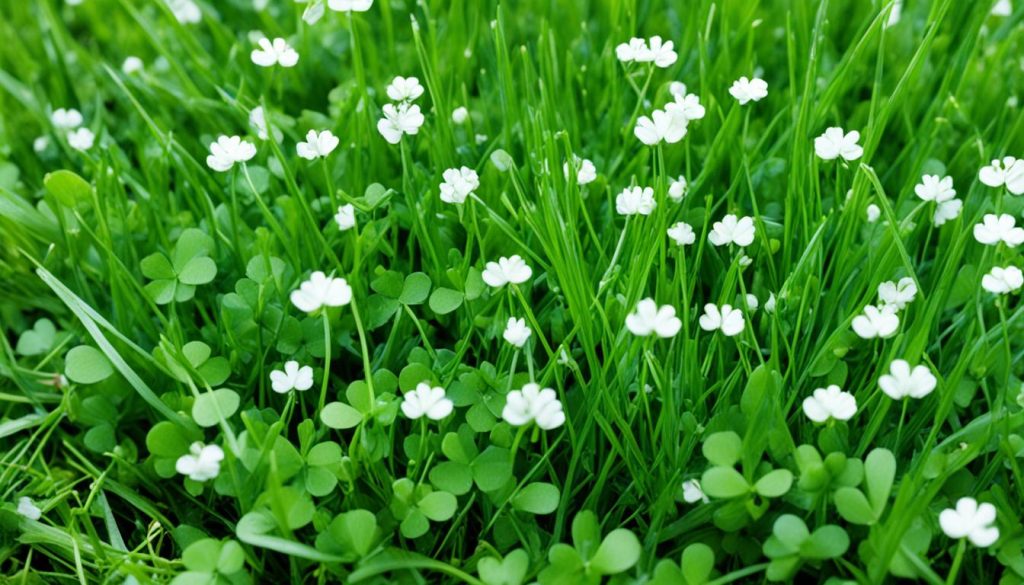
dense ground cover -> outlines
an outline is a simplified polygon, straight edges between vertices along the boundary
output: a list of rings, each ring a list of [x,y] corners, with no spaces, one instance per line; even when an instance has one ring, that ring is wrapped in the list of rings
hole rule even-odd
[[[318,1],[44,0],[0,4],[0,438],[0,573],[14,583],[576,583],[883,582],[903,577],[929,583],[1024,582],[1022,329],[1021,214],[1024,159],[1024,6],[1019,2],[706,0]]]

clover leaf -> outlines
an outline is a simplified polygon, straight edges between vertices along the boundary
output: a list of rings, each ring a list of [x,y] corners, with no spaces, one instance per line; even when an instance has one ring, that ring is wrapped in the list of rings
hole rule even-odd
[[[176,576],[171,585],[197,585],[203,583],[235,583],[241,575],[245,562],[245,553],[240,544],[232,539],[221,541],[210,538],[203,538],[192,543],[184,551],[181,559],[187,571]]]
[[[417,538],[425,534],[429,528],[429,521],[440,522],[450,519],[454,514],[457,508],[457,500],[454,495],[444,491],[436,491],[428,485],[416,485],[411,479],[403,478],[394,482],[392,486],[393,492],[390,508],[397,519],[401,520],[400,529],[402,535],[408,538]]]
[[[481,580],[487,585],[521,585],[525,579],[529,568],[529,557],[524,549],[515,549],[507,554],[501,559],[493,557],[484,557],[477,562],[477,570]]]
[[[596,516],[593,512],[586,510],[577,514],[572,524],[573,546],[559,543],[550,548],[548,558],[550,564],[538,574],[538,582],[544,585],[556,585],[585,582],[598,582],[603,576],[620,574],[632,568],[639,560],[642,550],[639,540],[630,530],[622,528],[615,529],[601,539]]]
[[[891,492],[896,471],[896,459],[890,450],[879,448],[869,453],[864,462],[864,491],[851,487],[842,487],[836,490],[834,498],[837,510],[844,519],[854,524],[871,525],[879,521],[884,513]]]
[[[762,548],[765,555],[771,560],[766,571],[766,577],[771,581],[782,581],[792,578],[804,562],[813,562],[837,558],[844,554],[849,547],[850,542],[847,533],[841,527],[834,525],[827,525],[820,527],[811,533],[802,519],[792,514],[783,514],[774,522],[772,534],[765,542]]]
[[[197,286],[211,282],[217,276],[217,266],[209,256],[214,244],[213,239],[198,229],[192,228],[184,231],[179,238],[170,257],[160,252],[144,257],[140,264],[143,275],[152,280],[144,287],[151,299],[158,304],[168,304],[173,301],[184,302],[193,298]]]

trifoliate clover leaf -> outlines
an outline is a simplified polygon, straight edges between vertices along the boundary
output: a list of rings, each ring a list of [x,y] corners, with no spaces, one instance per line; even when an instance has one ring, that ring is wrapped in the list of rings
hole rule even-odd
[[[145,288],[151,299],[158,304],[168,304],[173,301],[184,302],[193,298],[196,286],[209,283],[216,277],[217,271],[216,263],[208,256],[213,247],[213,239],[200,230],[194,228],[183,231],[179,238],[170,257],[158,252],[143,258],[140,264],[143,275],[151,280]]]

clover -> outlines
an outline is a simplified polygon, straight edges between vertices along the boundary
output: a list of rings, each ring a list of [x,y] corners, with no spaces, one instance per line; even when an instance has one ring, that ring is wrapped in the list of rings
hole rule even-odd
[[[454,514],[457,508],[457,499],[453,494],[440,490],[436,491],[428,485],[417,485],[411,480],[407,478],[401,478],[392,484],[393,495],[390,506],[391,512],[401,521],[400,528],[401,534],[408,538],[417,538],[427,533],[431,521],[436,522],[448,521]]]
[[[542,585],[552,585],[564,583],[598,583],[602,577],[623,573],[633,567],[639,560],[641,553],[641,545],[635,534],[628,529],[620,528],[613,530],[602,538],[597,517],[592,511],[585,510],[577,514],[572,523],[572,545],[561,543],[551,546],[548,555],[549,564],[538,576],[538,582]]]
[[[837,512],[848,522],[861,525],[872,525],[878,522],[884,513],[891,492],[896,471],[896,459],[888,449],[876,448],[864,459],[863,472],[864,490],[849,486],[844,486],[837,489],[834,496]]]
[[[793,473],[786,469],[773,469],[766,465],[758,465],[744,474],[734,468],[744,455],[744,445],[739,435],[731,431],[722,431],[709,436],[703,441],[702,450],[705,457],[712,465],[701,477],[700,484],[705,494],[711,498],[729,500],[727,504],[715,512],[715,523],[724,529],[737,528],[746,524],[749,518],[758,519],[767,511],[768,503],[759,498],[776,499],[788,493],[793,483]],[[755,471],[760,475],[755,481],[752,477]]]
[[[249,577],[243,573],[245,562],[245,552],[238,542],[232,539],[218,540],[211,538],[203,538],[190,543],[183,552],[181,560],[186,570],[175,579],[173,583],[231,583],[248,581]]]
[[[212,238],[199,229],[191,228],[182,232],[170,256],[157,252],[142,259],[140,265],[143,275],[152,281],[145,286],[146,292],[153,301],[160,305],[191,300],[195,296],[196,287],[210,282],[217,276],[217,266],[209,256],[214,243]]]
[[[771,581],[783,581],[791,579],[805,562],[817,563],[842,556],[849,549],[850,540],[845,530],[836,525],[824,525],[811,532],[803,520],[793,514],[783,514],[774,522],[772,534],[764,543],[762,548],[765,555],[771,559],[766,571],[766,578]]]

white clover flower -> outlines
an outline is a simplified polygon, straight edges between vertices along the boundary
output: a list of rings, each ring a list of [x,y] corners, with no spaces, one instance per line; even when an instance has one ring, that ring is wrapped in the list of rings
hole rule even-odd
[[[201,442],[193,442],[190,447],[190,453],[181,456],[177,459],[175,468],[178,473],[187,476],[193,481],[202,482],[216,478],[220,470],[220,464],[224,457],[224,451],[218,445],[205,445]]]
[[[514,255],[510,257],[502,257],[496,262],[487,262],[482,273],[482,278],[486,284],[494,288],[499,288],[509,283],[516,284],[520,284],[526,282],[532,275],[532,270],[519,255]]]
[[[452,122],[458,125],[461,125],[465,123],[469,117],[469,113],[466,107],[461,107],[461,106],[452,111]]]
[[[698,502],[709,503],[710,499],[704,493],[700,484],[699,480],[695,479],[685,480],[682,484],[683,496],[684,501],[687,503],[693,504]]]
[[[932,201],[939,203],[951,200],[955,197],[956,192],[953,188],[953,180],[951,176],[946,176],[941,178],[937,175],[923,175],[921,182],[915,186],[915,193],[922,201]]]
[[[176,19],[182,24],[195,24],[200,22],[202,18],[202,13],[198,5],[192,0],[165,0],[168,7]]]
[[[720,308],[714,304],[709,303],[704,306],[705,313],[701,315],[698,321],[700,327],[704,330],[709,332],[719,330],[725,335],[729,337],[735,336],[742,332],[745,326],[745,321],[742,312],[737,309],[733,309],[731,305],[722,305]]]
[[[432,420],[442,420],[453,412],[454,403],[446,397],[446,393],[443,387],[432,387],[428,382],[420,382],[415,389],[404,394],[401,408],[406,417],[413,420],[418,419],[424,416]]]
[[[626,317],[625,322],[627,329],[636,336],[645,337],[654,334],[662,338],[667,338],[675,336],[682,326],[682,322],[676,315],[675,308],[669,305],[659,307],[653,299],[647,298],[638,302],[635,310]]]
[[[673,49],[675,44],[671,41],[667,41],[663,42],[661,37],[657,35],[649,38],[646,51],[641,52],[636,60],[640,62],[653,62],[658,68],[667,68],[676,62],[677,58],[677,54]]]
[[[248,122],[249,121],[250,126],[256,129],[258,138],[262,140],[266,140],[269,138],[268,129],[266,122],[265,111],[262,106],[258,106],[250,111]],[[275,131],[275,138],[277,138],[276,133]]]
[[[352,299],[352,290],[345,278],[328,277],[321,271],[314,271],[309,279],[301,283],[300,288],[291,292],[290,299],[294,306],[303,312],[312,313],[324,307],[339,307],[349,304]]]
[[[873,204],[869,204],[866,209],[866,215],[868,223],[873,223],[877,221],[881,214],[881,210],[877,205]]]
[[[596,168],[593,162],[588,159],[583,159],[574,156],[575,163],[577,168],[577,184],[581,186],[588,184],[596,180],[597,176]],[[570,171],[569,162],[563,163],[563,173],[568,180]]]
[[[883,28],[888,28],[895,25],[900,21],[902,12],[902,0],[896,0],[892,7],[887,21]]]
[[[669,84],[669,94],[676,98],[684,97],[687,93],[687,86],[683,83],[678,81],[674,81]]]
[[[738,218],[735,214],[728,214],[720,221],[715,222],[711,232],[708,236],[709,241],[715,246],[724,246],[732,244],[742,247],[748,246],[753,242],[755,234],[755,226],[751,217]]]
[[[67,139],[69,146],[78,151],[84,151],[89,149],[93,146],[95,139],[94,133],[88,128],[84,127],[81,127],[67,134]]]
[[[475,134],[474,139],[475,143],[478,145],[484,144],[488,139],[487,135],[481,134]]]
[[[552,430],[564,424],[565,418],[562,405],[553,389],[549,388],[541,388],[537,383],[528,383],[520,390],[509,392],[502,413],[502,417],[505,421],[514,426],[524,426],[534,421],[540,429],[547,430]]]
[[[899,326],[899,318],[896,313],[896,309],[890,305],[883,305],[879,307],[868,305],[864,307],[863,314],[853,318],[851,325],[856,334],[863,339],[881,338],[885,339],[894,336]]]
[[[937,380],[928,367],[922,365],[918,365],[911,369],[909,363],[902,359],[898,359],[891,362],[888,374],[881,376],[878,382],[879,386],[886,395],[895,400],[901,400],[907,397],[918,399],[926,396],[934,390],[937,384]]]
[[[990,14],[994,16],[1004,17],[1012,15],[1013,10],[1011,0],[999,0],[992,8]]]
[[[144,69],[144,62],[139,57],[133,56],[128,56],[123,62],[121,68],[122,72],[126,75],[131,75]]]
[[[1024,284],[1024,274],[1020,269],[1015,266],[1009,266],[1005,267],[993,267],[982,279],[982,287],[989,292],[996,294],[1007,294],[1019,290]]]
[[[416,100],[425,92],[417,77],[408,77],[396,76],[385,90],[389,98],[397,102],[410,102]]]
[[[479,175],[476,171],[463,165],[460,169],[453,168],[445,170],[442,176],[444,181],[440,184],[440,199],[444,202],[454,204],[460,204],[465,202],[466,198],[476,190],[480,185]]]
[[[382,111],[384,117],[378,121],[377,127],[380,134],[391,144],[398,144],[403,135],[413,135],[417,134],[425,119],[418,105],[411,105],[404,102],[397,105],[393,104],[387,104],[383,106]]]
[[[670,182],[668,190],[668,197],[677,202],[682,201],[687,191],[688,183],[684,176],[680,175],[677,179],[670,179]]]
[[[27,519],[35,521],[40,519],[42,515],[42,510],[35,504],[31,498],[25,496],[19,497],[17,508],[17,513]]]
[[[972,497],[962,497],[957,502],[955,508],[945,509],[939,514],[939,522],[943,531],[949,538],[956,539],[966,538],[977,547],[984,548],[994,544],[998,539],[1001,533],[995,523],[997,512],[995,507],[990,503],[979,503]]]
[[[312,160],[322,157],[327,157],[338,145],[340,141],[329,129],[318,133],[314,130],[308,130],[306,137],[306,141],[297,143],[297,153],[300,157],[308,160]]]
[[[251,143],[243,140],[238,136],[229,136],[222,135],[214,142],[210,144],[210,153],[206,160],[208,166],[215,171],[224,172],[230,170],[235,163],[243,163],[253,158],[256,153],[256,147]]]
[[[688,224],[684,222],[678,222],[667,229],[667,234],[677,245],[682,246],[691,245],[695,243],[696,235],[692,227]]]
[[[937,227],[942,225],[948,221],[955,219],[959,216],[962,210],[962,201],[958,199],[952,199],[937,204],[933,217],[933,224]]]
[[[679,142],[687,133],[688,120],[678,108],[674,113],[667,110],[656,110],[652,112],[651,117],[640,116],[634,129],[634,134],[644,145],[655,145],[663,141],[670,144]]]
[[[532,333],[531,329],[527,326],[525,320],[521,318],[517,319],[513,317],[510,317],[503,333],[503,337],[505,341],[518,348],[522,348],[530,337]]]
[[[699,120],[705,118],[706,110],[700,103],[700,98],[695,94],[686,94],[684,95],[674,95],[674,101],[667,104],[665,108],[669,113],[680,114],[688,120]]]
[[[824,160],[833,160],[840,157],[847,161],[858,160],[863,154],[863,149],[858,143],[861,134],[856,130],[845,134],[842,128],[836,127],[830,127],[820,136],[815,139],[814,144],[816,156]]]
[[[749,293],[744,296],[744,301],[745,307],[749,313],[753,314],[757,311],[760,305],[759,301],[755,295]]]
[[[337,212],[334,216],[334,219],[338,226],[340,231],[346,231],[355,227],[356,223],[355,212],[355,207],[351,204],[344,204],[346,205],[339,206]]]
[[[777,302],[776,297],[774,293],[770,293],[770,295],[764,305],[764,309],[767,314],[774,314],[776,310]]]
[[[907,305],[915,299],[918,289],[914,280],[910,277],[903,277],[898,282],[888,281],[879,284],[877,290],[879,298],[884,306],[893,306],[897,311],[901,310]]]
[[[275,370],[271,372],[269,376],[272,383],[272,390],[277,393],[283,394],[293,390],[303,391],[307,390],[313,386],[313,369],[309,366],[300,366],[297,361],[292,360],[285,363],[284,370]]]
[[[824,388],[814,389],[812,396],[806,397],[802,404],[805,415],[815,423],[824,423],[830,418],[837,420],[844,421],[851,419],[857,411],[856,399],[852,394],[842,391],[839,386],[834,384]]]
[[[1015,218],[1008,214],[1002,214],[998,216],[991,214],[985,214],[982,223],[976,224],[973,229],[974,238],[980,243],[986,245],[998,245],[1001,241],[1011,247],[1015,247],[1024,242],[1024,228],[1015,227]]]
[[[82,125],[84,120],[82,115],[77,109],[71,108],[67,109],[63,108],[59,108],[51,113],[51,121],[55,127],[64,130],[72,130]]]
[[[619,61],[624,63],[628,63],[645,58],[649,50],[645,39],[633,37],[628,43],[621,43],[616,48],[616,55]]]
[[[979,180],[987,186],[996,188],[1004,186],[1011,194],[1018,195],[1024,194],[1024,159],[1018,159],[1008,155],[1001,160],[996,159],[992,160],[990,165],[982,168],[979,172]]]
[[[252,51],[250,56],[253,63],[261,67],[271,67],[275,65],[279,65],[286,68],[294,67],[297,63],[299,59],[299,55],[297,51],[289,45],[285,39],[279,37],[272,40],[265,38],[261,38],[258,42],[259,48]]]
[[[33,140],[33,150],[37,153],[41,153],[47,149],[50,144],[50,140],[48,136],[40,136]]]
[[[756,77],[752,79],[743,76],[732,84],[729,90],[730,95],[736,99],[740,105],[744,105],[751,101],[759,101],[768,95],[767,83],[763,80]]]
[[[650,215],[656,206],[653,188],[647,187],[626,187],[616,198],[616,210],[618,214],[626,216],[637,215]]]
[[[331,10],[341,12],[367,12],[372,6],[374,0],[328,0],[328,6]]]

